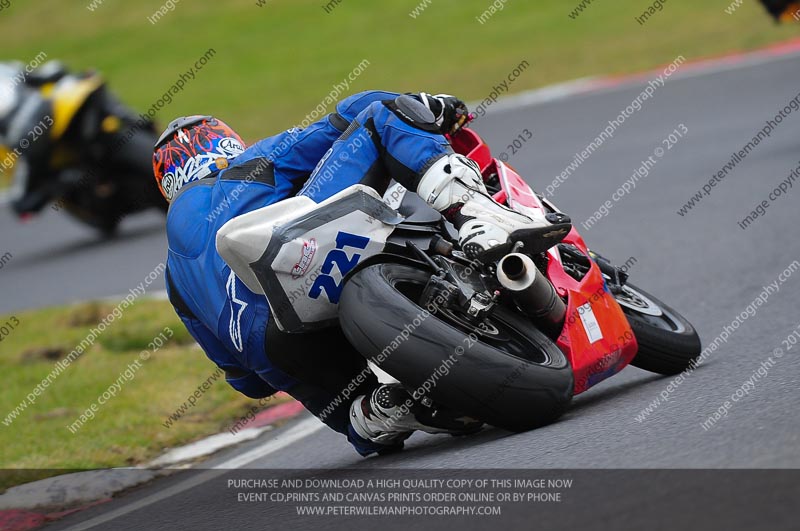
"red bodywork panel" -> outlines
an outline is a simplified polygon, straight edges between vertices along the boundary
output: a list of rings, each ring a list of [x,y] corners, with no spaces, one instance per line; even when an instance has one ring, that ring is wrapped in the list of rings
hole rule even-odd
[[[555,248],[548,251],[550,259],[547,268],[547,276],[555,287],[559,295],[567,298],[567,311],[564,326],[556,343],[571,363],[574,375],[574,393],[578,394],[618,372],[630,363],[638,349],[634,335],[621,308],[607,288],[602,274],[596,263],[590,259],[590,270],[579,282],[564,271],[559,253]],[[521,176],[509,166],[492,157],[488,145],[472,129],[463,129],[450,139],[455,151],[469,157],[479,164],[485,179],[497,172],[502,188],[494,197],[498,202],[519,206],[522,212],[528,209],[545,210],[544,206]],[[563,242],[572,245],[589,258],[589,251],[574,226]]]

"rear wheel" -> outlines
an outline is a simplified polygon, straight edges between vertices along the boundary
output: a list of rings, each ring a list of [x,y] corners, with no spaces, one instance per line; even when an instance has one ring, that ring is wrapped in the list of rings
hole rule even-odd
[[[701,342],[695,329],[683,316],[650,294],[627,282],[622,288],[622,292],[614,295],[627,317],[639,346],[638,352],[631,364],[642,369],[661,374],[670,375],[677,374],[689,368],[701,353]]]
[[[346,284],[339,305],[340,323],[348,339],[364,356],[401,382],[410,392],[429,397],[434,402],[496,426],[514,431],[525,431],[551,422],[562,414],[572,397],[573,379],[571,367],[560,349],[524,317],[504,307],[497,307],[481,326],[477,326],[464,315],[454,310],[435,310],[433,306],[424,309],[420,304],[422,293],[431,275],[408,265],[383,263],[367,267],[354,275]]]

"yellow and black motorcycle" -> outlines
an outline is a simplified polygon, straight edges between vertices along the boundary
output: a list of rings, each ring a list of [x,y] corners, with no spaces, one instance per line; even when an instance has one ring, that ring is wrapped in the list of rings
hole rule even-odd
[[[24,218],[39,212],[49,203],[52,210],[63,210],[107,235],[113,234],[124,216],[151,208],[166,210],[167,205],[159,193],[152,174],[152,148],[158,136],[154,125],[147,116],[138,116],[113,96],[97,72],[70,74],[59,62],[50,62],[29,73],[10,65],[1,65],[0,73],[0,171],[13,175],[11,205],[19,217]]]

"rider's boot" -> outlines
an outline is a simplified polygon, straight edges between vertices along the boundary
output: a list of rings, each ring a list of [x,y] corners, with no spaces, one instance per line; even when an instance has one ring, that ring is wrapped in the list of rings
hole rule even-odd
[[[483,423],[469,417],[461,416],[457,418],[450,414],[421,405],[399,384],[384,384],[375,389],[372,393],[360,396],[354,400],[350,412],[350,422],[353,429],[358,436],[369,441],[385,446],[388,451],[402,448],[402,444],[416,429],[430,433],[446,433],[457,435],[472,433],[480,429]]]
[[[474,161],[458,154],[452,154],[438,160],[424,173],[417,187],[417,193],[434,208],[443,214],[459,230],[459,244],[467,257],[487,263],[497,260],[509,252],[516,242],[522,242],[524,251],[529,254],[541,253],[560,242],[572,228],[569,218],[562,214],[550,214],[535,218],[527,216],[501,205],[492,199],[486,190],[480,170]]]

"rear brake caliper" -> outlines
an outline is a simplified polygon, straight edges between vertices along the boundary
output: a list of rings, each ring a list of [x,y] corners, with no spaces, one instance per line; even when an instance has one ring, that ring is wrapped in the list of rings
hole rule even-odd
[[[467,310],[467,314],[474,322],[483,322],[491,313],[500,292],[496,291],[494,297],[490,297],[486,292],[475,293],[469,300]]]

